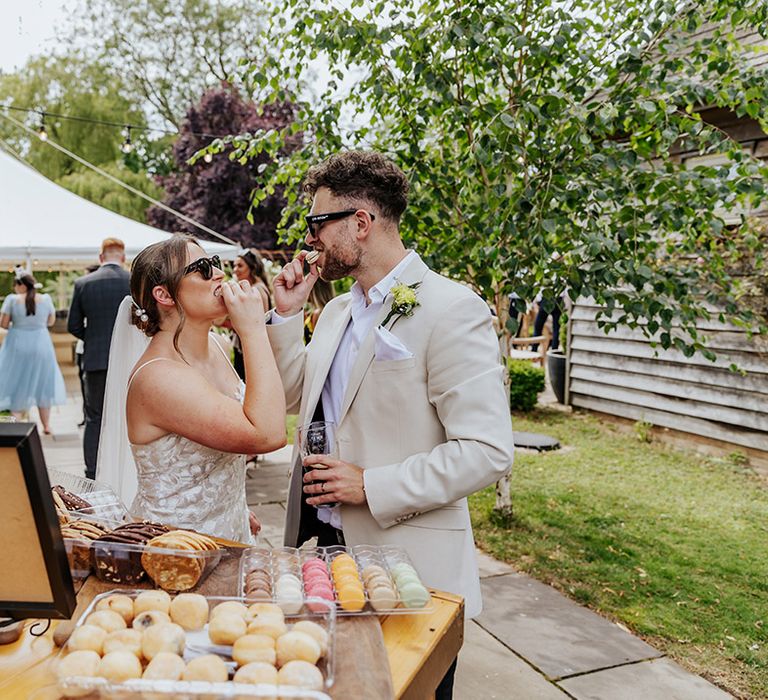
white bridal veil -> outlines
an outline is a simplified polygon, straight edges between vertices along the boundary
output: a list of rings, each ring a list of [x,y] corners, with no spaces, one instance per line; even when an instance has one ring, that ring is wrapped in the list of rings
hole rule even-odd
[[[126,296],[120,304],[114,326],[110,349],[96,471],[96,479],[112,488],[126,506],[130,508],[137,490],[137,474],[127,434],[126,405],[128,382],[131,371],[148,346],[150,339],[129,321],[134,308],[130,296]]]

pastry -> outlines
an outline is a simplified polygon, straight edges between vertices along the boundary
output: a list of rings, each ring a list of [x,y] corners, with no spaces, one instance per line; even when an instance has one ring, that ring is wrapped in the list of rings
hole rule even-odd
[[[183,593],[176,596],[172,601],[170,607],[170,614],[172,621],[187,630],[201,629],[205,625],[208,620],[209,614],[209,607],[207,599],[202,595],[191,593]]]
[[[426,588],[419,582],[408,582],[402,586],[398,585],[398,591],[404,606],[408,608],[422,608],[426,606],[431,599],[430,595]]]
[[[101,627],[109,633],[118,630],[127,628],[127,626],[123,617],[117,613],[111,610],[98,610],[90,614],[86,620],[88,625],[95,625]]]
[[[274,666],[268,663],[260,662],[250,662],[238,669],[234,676],[233,680],[235,683],[254,684],[267,684],[276,685],[278,682],[278,673]]]
[[[186,635],[183,629],[179,625],[172,623],[165,623],[152,626],[144,631],[142,635],[142,654],[146,659],[151,660],[158,654],[162,652],[169,652],[182,655],[185,647]]]
[[[278,578],[275,584],[274,594],[276,603],[281,607],[286,614],[297,614],[301,609],[303,605],[303,596],[301,583],[298,577],[291,573],[283,573]]]
[[[270,573],[265,568],[255,568],[247,573],[245,579],[245,594],[247,598],[255,600],[271,600],[272,596],[272,581]]]
[[[287,629],[283,620],[277,617],[263,616],[259,616],[248,624],[247,631],[248,634],[263,634],[271,637],[275,639],[286,633]]]
[[[68,561],[73,575],[81,577],[87,576],[91,570],[90,542],[104,534],[107,530],[94,523],[80,519],[74,519],[64,516],[65,520],[61,525],[61,533],[63,538],[67,540],[66,547]]]
[[[280,621],[284,621],[284,614],[281,608],[277,605],[273,603],[255,603],[248,606],[248,611],[250,618],[255,618],[259,616],[264,617],[277,617]]]
[[[58,665],[56,671],[57,676],[60,681],[72,677],[91,677],[96,676],[101,659],[97,652],[89,650],[74,651],[63,658]],[[70,688],[60,683],[59,689],[64,696],[69,697],[75,697],[89,694],[90,690],[82,689],[76,686]]]
[[[103,649],[103,645],[108,633],[102,627],[90,624],[85,624],[74,629],[67,642],[67,649],[71,651],[81,651],[85,650],[92,651],[100,655]]]
[[[126,595],[122,594],[113,594],[99,600],[95,606],[95,610],[111,610],[121,615],[125,621],[127,625],[130,625],[134,617],[134,604],[133,599]]]
[[[144,679],[157,680],[171,680],[175,681],[180,680],[185,668],[185,664],[181,656],[177,654],[169,652],[158,652],[147,666],[142,676]]]
[[[315,691],[321,691],[323,687],[323,677],[321,671],[314,665],[308,662],[300,660],[295,660],[287,662],[278,672],[278,683],[281,685],[293,686]]]
[[[136,629],[124,629],[109,633],[106,637],[103,644],[103,653],[105,655],[114,651],[127,651],[136,655],[139,659],[142,654],[142,633]]]
[[[141,550],[147,541],[169,530],[166,526],[145,522],[124,524],[93,541],[91,548],[91,554],[93,569],[99,579],[114,583],[129,584],[135,584],[141,581],[145,575],[141,562]],[[135,548],[127,547],[122,545],[135,545]]]
[[[102,657],[97,670],[97,675],[115,683],[121,683],[127,680],[141,677],[142,673],[142,669],[141,664],[137,656],[132,653],[125,651],[114,651]]]
[[[139,614],[134,618],[132,627],[143,632],[148,628],[154,625],[173,622],[167,613],[156,610],[150,610]]]
[[[320,598],[330,602],[334,600],[333,590],[331,580],[325,562],[318,558],[312,558],[305,561],[302,566],[302,571],[305,597],[310,598]],[[327,610],[327,606],[310,600],[305,602],[309,609],[315,612]]]
[[[247,631],[247,625],[245,619],[239,615],[226,612],[211,619],[208,626],[208,634],[210,639],[213,644],[222,645],[232,645],[239,638],[245,635]]]
[[[148,611],[159,611],[168,614],[170,609],[171,599],[170,595],[166,591],[160,590],[148,590],[140,593],[134,600],[134,614],[138,615],[143,612]]]
[[[302,632],[309,635],[315,639],[319,644],[322,656],[325,656],[328,650],[329,635],[325,628],[318,624],[309,620],[300,620],[294,624],[291,631],[296,632]]]
[[[278,667],[282,667],[290,661],[297,660],[307,661],[311,664],[316,664],[321,655],[321,648],[317,640],[305,632],[297,631],[290,631],[280,636],[276,641],[276,645],[277,663]]]
[[[274,665],[276,661],[275,639],[271,636],[260,634],[247,634],[240,637],[234,642],[232,650],[232,658],[241,666],[253,662],[263,662]]]
[[[321,254],[317,250],[312,250],[306,255],[305,259],[306,263],[310,265],[315,263]]]
[[[249,614],[249,609],[242,603],[238,601],[225,601],[212,608],[210,615],[210,619],[212,620],[219,615],[224,614],[233,614],[241,616],[245,620],[249,619],[253,616]]]
[[[182,530],[174,530],[155,537],[147,543],[148,550],[143,553],[141,559],[143,567],[155,583],[165,590],[186,591],[194,587],[200,579],[205,568],[206,559],[197,553],[217,550],[218,546],[211,538],[198,533]],[[180,553],[153,551],[158,549],[176,550]]]
[[[224,682],[228,680],[228,669],[222,658],[214,654],[207,654],[193,659],[188,663],[181,678],[186,681],[195,681]]]
[[[75,494],[68,491],[60,485],[57,485],[52,488],[52,495],[56,505],[68,511],[75,511],[87,509],[93,507],[90,503]]]

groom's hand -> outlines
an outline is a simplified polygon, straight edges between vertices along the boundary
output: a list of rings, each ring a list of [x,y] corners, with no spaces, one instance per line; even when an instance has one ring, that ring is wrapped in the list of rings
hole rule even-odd
[[[273,286],[275,297],[275,310],[281,317],[290,317],[302,311],[308,299],[312,288],[319,277],[319,272],[316,264],[310,265],[308,274],[304,274],[304,261],[309,251],[300,251],[296,258],[285,265],[281,271],[273,280]]]
[[[327,455],[310,455],[303,459],[304,466],[313,468],[304,474],[304,492],[309,496],[307,503],[314,506],[329,503],[340,503],[352,505],[362,505],[366,503],[363,476],[363,469],[353,464],[336,459]]]

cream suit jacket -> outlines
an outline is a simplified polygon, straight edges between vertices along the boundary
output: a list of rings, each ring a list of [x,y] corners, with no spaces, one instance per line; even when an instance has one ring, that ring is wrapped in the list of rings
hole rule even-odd
[[[378,360],[374,357],[374,329],[364,339],[352,369],[337,428],[339,458],[365,469],[366,506],[342,506],[343,533],[347,544],[396,544],[405,548],[426,585],[464,596],[468,618],[478,615],[481,609],[479,578],[466,496],[495,482],[512,467],[513,437],[498,343],[487,304],[472,291],[429,270],[417,256],[398,279],[403,284],[421,283],[416,293],[420,304],[411,316],[392,319],[386,326],[414,356],[408,359]],[[309,346],[303,347],[303,324],[300,315],[267,329],[283,381],[289,413],[299,412],[299,425],[311,421],[339,343],[351,317],[349,293],[333,299],[323,310]],[[302,472],[300,454],[295,446],[286,517],[285,545],[297,546],[301,512]],[[391,308],[391,295],[386,298],[376,325],[382,322]]]

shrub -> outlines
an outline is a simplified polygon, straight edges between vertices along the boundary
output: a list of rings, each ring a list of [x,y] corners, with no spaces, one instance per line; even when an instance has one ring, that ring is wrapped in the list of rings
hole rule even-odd
[[[510,380],[510,404],[512,408],[530,412],[536,404],[538,393],[544,390],[545,384],[545,370],[526,360],[510,360],[507,363]]]

